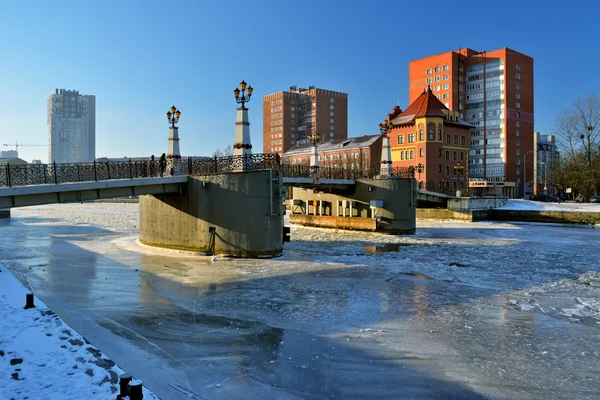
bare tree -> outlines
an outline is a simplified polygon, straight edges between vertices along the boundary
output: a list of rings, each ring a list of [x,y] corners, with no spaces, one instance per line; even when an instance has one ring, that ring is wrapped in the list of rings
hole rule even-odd
[[[554,131],[560,142],[562,153],[560,161],[552,165],[550,174],[558,187],[569,186],[586,195],[597,193],[600,188],[600,103],[595,93],[584,98],[580,98],[575,101],[572,109],[563,111],[556,120]]]

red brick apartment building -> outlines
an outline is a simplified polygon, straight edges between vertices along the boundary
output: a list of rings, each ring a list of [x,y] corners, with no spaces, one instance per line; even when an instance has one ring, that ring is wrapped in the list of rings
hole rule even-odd
[[[357,170],[367,170],[373,166],[379,169],[381,159],[382,143],[382,135],[367,135],[359,137],[331,140],[327,142],[320,143],[318,146],[319,166],[341,166]],[[296,165],[310,165],[310,156],[312,152],[312,143],[302,143],[293,147],[283,155],[283,162],[287,164]]]
[[[475,126],[470,139],[469,172],[470,188],[485,193],[496,190],[511,197],[521,197],[524,193],[524,163],[527,162],[527,171],[533,171],[533,157],[530,151],[534,150],[534,83],[533,58],[508,48],[487,52],[483,51],[479,52],[467,48],[448,52],[409,62],[409,101],[412,102],[420,96],[424,88],[430,85],[433,93],[448,109],[458,112],[459,118]],[[526,179],[533,181],[533,174]]]
[[[451,111],[438,99],[428,87],[403,111],[396,105],[386,119],[391,122],[392,127],[388,134],[390,140],[392,167],[414,167],[419,188],[439,192],[453,191],[466,188],[470,130],[474,127],[458,117],[460,113]]]
[[[307,88],[299,88],[295,86],[290,86],[290,90],[263,96],[263,152],[268,153],[284,153],[297,144],[307,143],[307,135],[317,132],[321,135],[321,141],[326,142],[332,139],[336,140],[347,138],[348,127],[347,94],[318,88],[311,86]]]

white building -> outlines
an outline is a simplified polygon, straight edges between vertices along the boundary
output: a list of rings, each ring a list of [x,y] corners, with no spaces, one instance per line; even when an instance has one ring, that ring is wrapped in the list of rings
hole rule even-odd
[[[18,152],[14,150],[9,150],[5,151],[0,151],[0,158],[6,159],[11,158],[18,158]]]
[[[78,91],[62,89],[56,89],[55,94],[48,95],[47,110],[48,142],[48,162],[66,163],[83,162],[92,162],[95,158],[95,95],[80,95]]]

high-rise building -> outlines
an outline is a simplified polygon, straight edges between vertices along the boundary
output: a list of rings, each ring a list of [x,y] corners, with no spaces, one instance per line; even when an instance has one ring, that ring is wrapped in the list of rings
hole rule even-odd
[[[80,95],[78,91],[62,89],[56,89],[55,94],[48,95],[47,108],[48,146],[48,161],[60,163],[89,162],[95,160],[95,95]]]
[[[557,193],[557,189],[548,182],[549,173],[552,163],[559,159],[559,153],[555,136],[550,134],[545,135],[538,132],[534,132],[536,150],[533,155],[535,168],[531,176],[528,174],[526,178],[528,182],[532,182],[533,190],[533,195],[547,194],[554,195]],[[531,193],[528,185],[525,192],[526,195]]]
[[[307,136],[313,133],[318,133],[322,141],[328,141],[332,139],[347,139],[348,129],[347,94],[318,88],[311,86],[307,88],[299,88],[295,86],[290,86],[290,90],[263,96],[263,152],[268,153],[278,153],[282,154],[295,145],[307,143]]]
[[[508,48],[488,52],[484,51],[479,52],[467,48],[448,52],[409,62],[409,102],[414,101],[429,84],[432,91],[446,107],[459,113],[460,118],[475,126],[471,134],[469,160],[469,187],[486,192],[493,188],[506,195],[515,197],[524,195],[524,173],[523,156],[534,149],[534,83],[533,58]],[[533,158],[526,158],[527,169],[532,170]]]

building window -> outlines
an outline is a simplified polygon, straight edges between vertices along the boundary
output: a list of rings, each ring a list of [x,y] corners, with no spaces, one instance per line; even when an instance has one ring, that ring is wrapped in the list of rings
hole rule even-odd
[[[460,160],[463,161],[464,159],[464,155],[465,153],[464,152],[460,152]]]
[[[520,127],[520,121],[516,121],[516,127]]]
[[[434,88],[434,91],[439,91],[440,90],[440,86],[438,85],[437,84]]]
[[[400,152],[401,160],[404,160],[404,152],[402,152],[404,151]]]
[[[330,102],[333,103],[334,102],[334,98],[330,98]]]
[[[516,92],[516,98],[519,99],[520,99],[520,92]]]
[[[465,145],[466,143],[466,139],[464,135],[462,136],[461,137],[461,145]]]
[[[427,84],[431,84],[432,83],[432,79],[431,78],[427,78],[426,81]]]
[[[449,75],[448,74],[444,74],[443,76],[443,80],[448,80],[449,79]]]
[[[429,128],[429,132],[428,130],[429,136],[428,134],[429,140],[433,140],[435,139],[435,135],[434,128]]]
[[[515,66],[516,70],[520,70],[520,64],[516,64]]]
[[[330,116],[334,116],[334,113],[332,112],[330,112]]]
[[[440,80],[440,76],[435,76],[434,79],[435,82],[439,82]]]
[[[520,80],[520,74],[518,73],[516,73],[516,79],[519,80]]]
[[[520,109],[520,103],[518,100],[516,103],[516,108]]]
[[[516,164],[519,165],[521,164],[521,159],[519,158],[516,159]]]
[[[449,150],[446,150],[445,153],[445,159],[448,160],[449,160]]]
[[[436,67],[433,69],[435,70],[433,71],[437,73],[440,72],[440,67]]]
[[[414,133],[410,133],[409,135],[408,133],[408,143],[414,143],[415,139],[415,137]]]
[[[334,109],[334,105],[330,105],[330,110],[333,110]]]
[[[424,157],[425,155],[425,150],[424,148],[420,148],[420,157]]]
[[[437,140],[440,141],[442,141],[442,130],[440,129],[438,129],[438,136]]]
[[[443,90],[448,90],[449,86],[448,84],[445,84],[442,86]]]
[[[453,160],[456,161],[457,159],[457,152],[455,151],[453,151]]]
[[[458,144],[459,140],[458,142],[458,135],[454,135],[454,144]]]
[[[438,166],[438,173],[441,173],[442,171],[442,166],[440,163]]]
[[[448,175],[449,175],[449,166],[445,166],[445,174]]]
[[[426,68],[426,74],[428,75],[432,73],[432,71],[429,67],[427,70]]]
[[[516,84],[516,89],[520,89],[521,87],[520,83],[518,81]]]
[[[519,146],[520,146],[520,140],[516,140],[516,145]]]
[[[443,93],[442,98],[445,99],[449,98],[449,94],[447,93]]]
[[[330,119],[330,123],[334,123],[334,120],[332,119]]]
[[[516,135],[517,137],[521,135],[521,134],[520,130],[516,130]]]
[[[447,143],[451,143],[451,134],[447,134],[446,141]]]
[[[334,130],[335,129],[334,126],[330,126],[330,130]]]
[[[459,85],[459,91],[462,92],[463,90],[463,86],[461,85]]]
[[[447,64],[445,65],[443,65],[443,71],[447,71],[449,68]]]
[[[424,136],[424,132],[422,128],[420,131],[419,129],[419,141],[423,141],[425,140]]]
[[[414,159],[414,150],[410,150],[410,159]]]
[[[404,136],[402,135],[398,135],[398,144],[404,144]]]
[[[516,150],[516,155],[520,155],[521,154],[521,150],[519,149]]]
[[[515,114],[515,115],[518,119],[520,116],[520,112],[516,111]]]
[[[438,158],[441,158],[442,156],[442,150],[440,147],[438,150]]]
[[[520,169],[518,166],[516,169],[516,174],[520,175]]]

